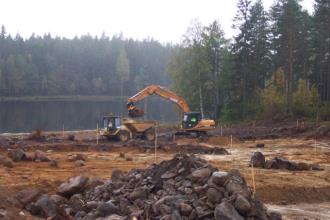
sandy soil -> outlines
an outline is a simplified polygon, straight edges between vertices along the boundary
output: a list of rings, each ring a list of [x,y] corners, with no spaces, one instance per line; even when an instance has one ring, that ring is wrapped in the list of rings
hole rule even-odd
[[[215,136],[201,140],[194,138],[175,138],[176,145],[198,144],[205,146],[212,146],[225,147],[232,155],[199,155],[221,170],[239,169],[251,187],[253,186],[252,177],[252,168],[248,168],[248,162],[254,151],[262,151],[268,160],[275,156],[281,156],[294,161],[320,164],[325,170],[321,171],[297,171],[275,170],[254,169],[255,177],[256,195],[272,209],[279,211],[284,215],[285,219],[330,219],[330,174],[330,142],[309,140],[302,138],[294,139],[290,138],[274,139],[265,139],[253,141],[240,141],[234,137],[232,147],[230,137]],[[18,190],[34,187],[41,188],[46,192],[54,192],[60,183],[73,176],[83,174],[91,176],[96,176],[106,179],[110,177],[113,169],[117,168],[127,171],[133,168],[143,168],[153,163],[170,158],[178,152],[176,148],[171,146],[166,147],[166,142],[158,142],[163,148],[158,150],[155,156],[152,142],[147,149],[140,146],[121,146],[117,142],[100,141],[100,149],[96,146],[94,133],[92,131],[82,134],[76,134],[77,141],[60,140],[54,143],[26,141],[21,144],[29,151],[40,149],[46,152],[52,158],[59,162],[59,168],[50,167],[48,163],[22,162],[15,163],[13,168],[6,168],[0,165],[0,215],[5,212],[10,216],[15,216],[15,219],[34,219],[27,212],[22,210],[13,197]],[[75,153],[81,153],[87,156],[86,166],[76,167],[73,162],[68,161],[69,156]],[[260,149],[255,148],[256,143],[264,143],[265,147]],[[6,155],[8,150],[1,148],[0,155]],[[131,162],[124,158],[132,158]],[[120,153],[126,156],[121,158]]]

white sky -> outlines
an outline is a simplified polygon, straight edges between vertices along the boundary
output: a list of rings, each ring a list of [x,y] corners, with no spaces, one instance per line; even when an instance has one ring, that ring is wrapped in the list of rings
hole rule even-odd
[[[135,39],[153,38],[162,42],[169,42],[178,43],[193,19],[198,18],[204,25],[216,20],[220,22],[225,32],[227,37],[231,37],[234,33],[231,27],[233,18],[236,12],[236,5],[238,0],[0,0],[0,25],[5,25],[7,32],[14,36],[19,33],[24,37],[30,37],[32,33],[39,35],[46,33],[50,33],[54,36],[58,36],[70,38],[83,35],[89,33],[93,36],[100,35],[104,32],[109,36],[123,32],[124,37],[131,37]],[[309,13],[313,11],[314,0],[302,0],[303,8],[308,9]],[[273,2],[273,0],[263,0],[265,7],[268,8]]]

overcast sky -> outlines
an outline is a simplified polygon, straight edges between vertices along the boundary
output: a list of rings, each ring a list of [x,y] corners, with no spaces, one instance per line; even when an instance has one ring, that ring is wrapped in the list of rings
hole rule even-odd
[[[162,42],[167,42],[178,43],[182,38],[182,36],[193,19],[198,18],[204,24],[208,24],[217,19],[221,24],[228,38],[234,34],[231,28],[233,18],[236,12],[236,5],[238,0],[0,0],[1,5],[0,10],[0,24],[4,25],[9,33],[13,35],[20,33],[24,38],[29,37],[33,33],[40,35],[47,33],[58,36],[70,38],[83,35],[89,33],[93,36],[100,35],[104,32],[109,36],[123,32],[124,37],[131,37],[135,39],[153,38]],[[304,8],[311,12],[313,11],[314,0],[303,0],[302,4]],[[273,0],[263,0],[265,7],[268,8],[272,5]]]

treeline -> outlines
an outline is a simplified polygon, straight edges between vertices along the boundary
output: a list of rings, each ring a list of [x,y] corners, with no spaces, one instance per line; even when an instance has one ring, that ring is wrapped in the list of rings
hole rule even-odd
[[[275,0],[269,11],[264,10],[262,0],[239,0],[233,26],[237,29],[237,33],[233,40],[226,39],[219,23],[215,21],[206,27],[196,22],[188,29],[183,43],[176,48],[171,57],[169,67],[169,71],[173,79],[173,85],[175,90],[188,99],[195,109],[201,109],[204,114],[217,119],[228,120],[257,119],[261,117],[278,120],[288,117],[306,117],[324,119],[330,119],[330,0],[315,0],[315,6],[313,15],[302,9],[299,0]]]
[[[169,84],[169,78],[166,72],[166,65],[172,49],[170,45],[163,45],[153,40],[148,40],[140,41],[129,39],[125,39],[121,36],[115,36],[111,38],[104,35],[98,38],[87,35],[78,38],[70,39],[55,37],[50,35],[38,36],[33,35],[27,39],[23,39],[19,34],[13,37],[6,33],[5,27],[2,26],[0,37],[0,96],[26,96],[81,95],[108,95],[112,96],[129,95],[133,94],[137,90],[150,83]]]
[[[204,115],[223,120],[235,120],[254,119],[262,117],[276,119],[288,117],[306,117],[324,119],[330,119],[330,0],[315,0],[314,13],[310,14],[300,6],[300,0],[275,0],[273,5],[267,12],[264,8],[261,0],[239,0],[233,26],[238,30],[232,39],[226,39],[219,23],[215,21],[205,27],[197,21],[189,27],[182,43],[178,45],[163,45],[153,40],[138,41],[117,36],[110,38],[106,36],[97,37],[85,36],[68,39],[46,35],[42,37],[33,35],[28,39],[24,39],[18,35],[14,38],[6,33],[5,27],[2,27],[0,35],[0,96],[105,95],[116,96],[131,95],[143,87],[152,83],[170,86],[187,100],[193,110],[201,110]]]

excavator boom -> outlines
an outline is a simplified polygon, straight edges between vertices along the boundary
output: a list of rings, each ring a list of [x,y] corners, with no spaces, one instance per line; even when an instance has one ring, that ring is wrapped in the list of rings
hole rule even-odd
[[[190,111],[189,107],[186,101],[181,97],[165,88],[158,85],[150,85],[128,99],[127,105],[128,113],[130,117],[139,117],[144,115],[144,110],[140,109],[135,106],[135,103],[142,100],[148,96],[155,94],[163,98],[171,101],[177,104],[184,113]]]

